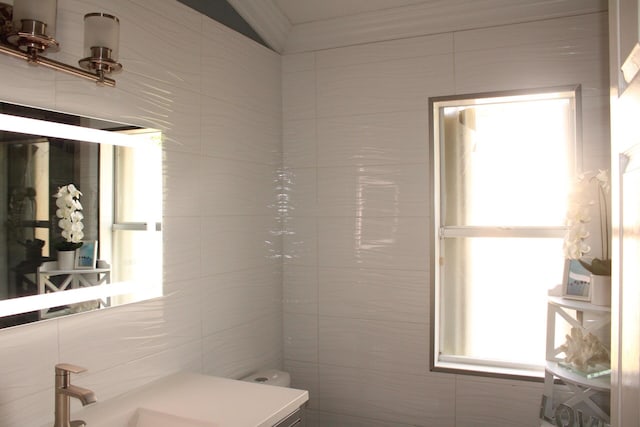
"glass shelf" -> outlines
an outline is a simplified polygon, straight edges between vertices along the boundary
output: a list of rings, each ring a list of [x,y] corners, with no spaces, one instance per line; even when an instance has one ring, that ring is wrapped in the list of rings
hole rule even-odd
[[[610,365],[600,364],[588,368],[587,371],[582,370],[573,365],[572,364],[560,361],[557,365],[562,368],[582,376],[588,379],[592,379],[611,374],[611,369]]]
[[[610,390],[610,375],[606,374],[592,378],[588,378],[582,374],[577,373],[563,367],[558,362],[546,361],[546,370],[564,381],[567,381],[582,386],[591,388],[597,390],[607,391]]]

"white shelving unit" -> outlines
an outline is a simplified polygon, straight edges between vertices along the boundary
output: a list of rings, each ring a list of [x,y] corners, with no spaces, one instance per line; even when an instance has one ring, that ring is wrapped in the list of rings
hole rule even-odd
[[[598,420],[595,425],[603,425],[610,423],[608,405],[603,403],[609,401],[610,381],[610,374],[601,374],[594,378],[588,378],[585,374],[575,372],[560,365],[564,358],[559,356],[563,353],[557,344],[557,336],[558,326],[566,326],[568,330],[573,327],[580,328],[585,336],[588,333],[609,337],[609,331],[605,328],[610,328],[611,307],[594,305],[587,302],[567,299],[559,297],[548,297],[545,385],[540,414],[541,420],[541,426],[558,425],[553,422],[556,415],[563,417],[561,425],[579,425],[578,420],[581,416],[585,425],[592,425],[590,416]],[[559,383],[565,384],[561,393]],[[564,325],[557,323],[558,318],[565,323]]]
[[[96,268],[90,269],[62,270],[58,270],[56,261],[45,262],[36,270],[36,281],[39,295],[51,292],[56,292],[83,287],[107,285],[111,282],[111,269],[109,264],[102,260],[98,260]],[[49,309],[41,309],[40,314],[41,318],[55,317],[66,312],[58,312],[58,314],[53,314],[49,313]],[[101,305],[105,307],[110,306],[110,298],[100,301]],[[60,279],[59,282],[53,280],[54,277]]]

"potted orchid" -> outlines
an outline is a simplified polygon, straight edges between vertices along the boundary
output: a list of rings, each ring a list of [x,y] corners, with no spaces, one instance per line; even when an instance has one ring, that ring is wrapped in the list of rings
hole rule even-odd
[[[607,276],[611,274],[611,262],[609,248],[609,218],[610,214],[608,209],[609,179],[608,170],[600,170],[596,173],[590,172],[578,176],[569,200],[567,215],[567,232],[564,242],[564,248],[565,256],[569,259],[576,259],[590,272],[595,275]],[[591,246],[587,243],[591,235],[587,224],[591,221],[591,212],[596,205],[598,209],[599,227],[602,257],[588,259],[584,256],[591,252]],[[597,192],[597,203],[594,199],[593,191],[594,187]]]
[[[64,263],[64,267],[60,265],[60,269],[73,269],[73,255],[76,249],[82,246],[82,240],[84,236],[83,229],[84,227],[82,222],[83,218],[82,210],[82,206],[79,199],[82,194],[72,183],[65,186],[60,187],[55,195],[57,208],[56,215],[59,218],[58,225],[61,230],[61,234],[62,238],[54,245],[58,252],[58,260],[59,264]],[[71,265],[69,266],[68,257],[71,257]],[[67,255],[62,254],[67,251]],[[62,261],[63,257],[66,261]]]

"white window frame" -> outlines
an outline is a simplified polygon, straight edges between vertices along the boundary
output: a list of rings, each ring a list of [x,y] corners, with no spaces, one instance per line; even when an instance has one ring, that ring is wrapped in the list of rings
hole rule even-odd
[[[119,221],[116,214],[119,200],[116,182],[117,154],[120,145],[112,145],[102,144],[100,150],[100,234],[100,257],[112,265],[112,282],[118,282],[117,267],[113,265],[113,260],[116,256],[113,242],[117,233],[124,231],[147,232],[162,232],[162,222],[131,222]],[[157,283],[137,284],[136,288],[129,294],[115,297],[119,304],[127,303],[162,296],[162,279]],[[130,135],[161,135],[159,131],[151,129],[136,129],[121,132]],[[157,259],[154,263],[162,268],[162,262]],[[140,143],[149,144],[153,142],[142,139]]]
[[[572,173],[581,169],[582,137],[581,85],[525,90],[521,90],[434,97],[429,99],[430,147],[430,166],[431,174],[430,197],[432,204],[430,250],[431,311],[430,344],[430,369],[434,371],[528,380],[541,381],[544,373],[542,368],[516,363],[503,363],[461,356],[444,356],[440,354],[440,319],[441,285],[440,267],[442,263],[441,245],[445,238],[463,237],[563,237],[566,231],[566,226],[548,227],[514,227],[444,226],[441,207],[441,169],[440,165],[442,160],[440,130],[442,125],[440,109],[444,107],[477,105],[485,103],[495,103],[499,98],[512,103],[519,100],[548,99],[554,94],[563,98],[568,97],[573,99],[575,135],[573,150],[574,163]]]

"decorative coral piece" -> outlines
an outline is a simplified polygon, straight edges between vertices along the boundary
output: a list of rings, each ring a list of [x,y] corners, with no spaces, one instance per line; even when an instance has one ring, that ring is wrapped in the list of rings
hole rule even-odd
[[[565,362],[570,364],[583,371],[587,371],[589,367],[592,367],[600,363],[610,363],[610,356],[609,352],[603,344],[597,337],[590,333],[584,335],[582,329],[575,327],[571,329],[570,335],[566,335],[566,342],[558,348],[565,353]]]

